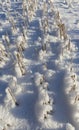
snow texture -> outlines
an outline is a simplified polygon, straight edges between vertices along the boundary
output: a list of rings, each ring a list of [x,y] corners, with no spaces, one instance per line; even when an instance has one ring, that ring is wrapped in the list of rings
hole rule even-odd
[[[0,130],[79,130],[79,1],[77,0],[1,0],[0,3]]]

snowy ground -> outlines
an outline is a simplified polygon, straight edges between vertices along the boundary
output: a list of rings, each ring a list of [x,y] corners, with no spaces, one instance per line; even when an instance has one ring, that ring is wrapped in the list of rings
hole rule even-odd
[[[78,46],[79,38],[79,4],[78,0],[74,0],[70,1],[66,0],[52,0],[54,1],[48,0],[23,0],[25,1],[19,0],[1,0],[0,3],[0,130],[79,130],[79,87],[78,89],[79,81],[79,64],[78,66],[79,60],[79,44]]]

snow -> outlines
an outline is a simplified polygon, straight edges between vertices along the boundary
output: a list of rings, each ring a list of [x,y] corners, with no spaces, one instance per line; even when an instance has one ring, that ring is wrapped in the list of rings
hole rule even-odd
[[[79,130],[79,70],[79,43],[79,1],[77,0],[27,0],[23,0],[25,1],[19,0],[1,0],[0,3],[0,130]]]
[[[75,129],[71,124],[67,123],[66,126],[66,130],[75,130]]]

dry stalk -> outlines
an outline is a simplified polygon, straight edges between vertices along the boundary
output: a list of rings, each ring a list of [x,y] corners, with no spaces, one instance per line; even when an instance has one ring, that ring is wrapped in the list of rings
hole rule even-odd
[[[74,73],[72,76],[71,74],[71,78],[75,83],[75,79],[76,77]]]
[[[47,13],[48,9],[47,8],[47,4],[48,3],[44,2],[43,7],[43,16]]]
[[[54,8],[53,1],[50,0],[48,1],[51,7],[53,7],[54,10]]]
[[[59,20],[60,22],[60,16],[59,11],[57,11],[55,17],[57,23],[57,25]]]
[[[62,37],[65,41],[67,39],[67,35],[65,29],[65,24],[61,23],[58,24],[58,25],[60,33],[60,37],[62,40]]]
[[[37,9],[37,0],[34,0],[33,4],[34,2],[34,8]]]
[[[75,98],[74,104],[75,103],[78,101],[79,103],[79,96],[78,94]]]
[[[69,38],[68,46],[68,50],[72,49],[71,48],[71,42]]]
[[[30,20],[32,20],[34,13],[34,3],[30,3],[32,4],[29,4],[28,9],[28,15]]]
[[[23,63],[22,57],[21,57],[20,53],[17,53],[17,59],[19,67],[21,71],[22,75],[25,75],[25,67]]]
[[[70,51],[71,49],[71,43],[69,38],[68,44],[65,46],[66,50]]]
[[[43,44],[42,46],[42,50],[45,51],[46,51],[46,44]]]
[[[9,18],[10,25],[11,24],[13,29],[15,30],[16,29],[15,23],[13,17]],[[10,17],[10,16],[9,16]]]
[[[45,80],[44,74],[40,79],[40,84],[42,85]]]
[[[25,47],[25,40],[26,40],[24,35],[23,34],[22,39],[21,41],[17,41],[21,43],[18,44],[17,42],[17,48],[19,52],[19,53],[23,51],[24,51]]]
[[[23,49],[20,44],[19,47],[17,44],[17,50],[18,52],[21,56],[22,58],[23,54]]]
[[[76,87],[76,84],[74,84],[71,88],[69,92],[74,91],[75,91]]]
[[[8,91],[10,95],[11,96],[13,101],[16,106],[20,105],[19,104],[16,100],[10,88],[8,88]]]
[[[55,15],[55,20],[58,27],[62,24],[62,20],[61,20],[59,11],[57,11]]]
[[[44,34],[46,34],[48,29],[48,19],[46,17],[45,19],[40,22],[42,22],[42,26],[43,28]]]
[[[23,52],[25,48],[25,41],[22,41],[20,45],[20,46],[22,50]]]
[[[27,13],[27,5],[26,7],[27,4],[23,1],[22,5],[23,11],[23,16],[25,17]]]
[[[7,32],[6,31],[5,40],[7,44],[8,47],[10,44],[10,40]]]
[[[70,70],[71,73],[73,69],[71,65]]]
[[[8,57],[8,56],[5,50],[2,49],[4,48],[0,48],[0,55],[2,55],[4,57]]]

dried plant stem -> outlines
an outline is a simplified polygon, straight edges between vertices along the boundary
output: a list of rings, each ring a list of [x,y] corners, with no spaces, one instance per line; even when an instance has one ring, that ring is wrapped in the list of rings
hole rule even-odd
[[[10,44],[10,40],[8,35],[6,31],[5,40],[6,41],[8,48]]]
[[[79,101],[79,96],[78,94],[75,98],[74,104],[75,103],[78,101]]]
[[[71,75],[71,79],[75,82],[75,74],[73,75]]]
[[[59,23],[58,25],[60,33],[60,37],[62,40],[62,37],[65,41],[67,39],[67,35],[65,29],[65,24]]]
[[[22,58],[18,52],[17,54],[17,58],[18,64],[22,74],[23,76],[25,73],[25,68],[23,64]]]
[[[16,106],[18,106],[19,105],[14,96],[10,88],[8,88],[8,91],[10,95],[11,96],[13,101]]]
[[[43,44],[42,46],[42,50],[45,51],[46,51],[46,44]]]

